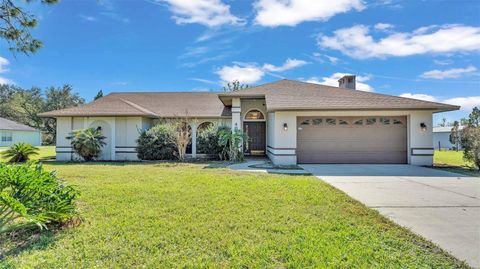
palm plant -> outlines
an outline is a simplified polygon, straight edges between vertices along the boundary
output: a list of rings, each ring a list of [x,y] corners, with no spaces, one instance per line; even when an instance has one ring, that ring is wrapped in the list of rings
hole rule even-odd
[[[18,143],[13,145],[8,149],[1,154],[5,158],[9,158],[9,162],[13,163],[24,162],[28,161],[32,155],[38,155],[38,148],[26,143]]]
[[[244,155],[242,149],[243,142],[248,140],[247,134],[240,130],[235,128],[232,132],[230,129],[223,128],[218,130],[218,144],[224,148],[222,155],[226,157],[231,161],[236,162],[240,162],[244,160]]]
[[[95,159],[101,154],[102,147],[107,144],[103,141],[107,138],[103,136],[100,128],[85,128],[87,129],[75,130],[66,138],[71,140],[71,144],[74,151],[86,161],[91,161]]]

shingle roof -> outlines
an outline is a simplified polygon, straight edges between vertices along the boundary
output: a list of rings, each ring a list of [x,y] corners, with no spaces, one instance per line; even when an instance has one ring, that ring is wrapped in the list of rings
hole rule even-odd
[[[427,110],[444,111],[457,110],[461,107],[441,103],[431,102],[408,98],[341,88],[297,81],[287,80],[278,81],[239,91],[219,94],[220,98],[224,102],[233,97],[248,97],[265,96],[268,111],[295,110],[403,110]]]
[[[130,92],[126,93],[112,93],[86,105],[59,110],[39,114],[40,116],[45,117],[78,116],[134,116],[157,117],[169,117],[184,116],[187,114],[192,117],[200,117],[204,118],[211,117],[227,117],[231,116],[230,108],[225,107],[218,98],[217,93],[209,92],[205,93],[189,92]]]
[[[452,128],[454,127],[452,126],[447,126],[443,127],[433,127],[433,132],[436,133],[442,132],[446,132],[450,133]],[[459,126],[459,128],[457,129],[461,130],[465,128],[465,126]]]
[[[1,118],[0,116],[0,130],[6,130],[25,131],[38,131],[36,129],[26,125],[9,120],[5,118]]]
[[[381,94],[289,80],[282,80],[235,92],[223,93],[209,92],[205,93],[191,92],[144,92],[112,93],[86,105],[38,114],[43,117],[80,116],[134,116],[157,117],[171,117],[188,115],[194,117],[231,117],[230,102],[233,97],[265,98],[268,111],[297,110],[431,110],[436,112],[443,111],[458,110],[458,106],[444,104]]]

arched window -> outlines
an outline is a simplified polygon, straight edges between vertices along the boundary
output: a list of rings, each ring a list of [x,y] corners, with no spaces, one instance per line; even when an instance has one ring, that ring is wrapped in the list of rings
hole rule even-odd
[[[255,109],[251,109],[245,116],[245,120],[263,120],[265,119],[263,113],[260,111]]]

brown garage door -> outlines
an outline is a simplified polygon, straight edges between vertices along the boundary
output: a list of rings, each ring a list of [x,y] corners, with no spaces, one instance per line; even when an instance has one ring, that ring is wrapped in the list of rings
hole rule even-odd
[[[407,163],[407,142],[406,117],[385,117],[380,116],[376,117],[297,117],[297,155],[298,163]]]

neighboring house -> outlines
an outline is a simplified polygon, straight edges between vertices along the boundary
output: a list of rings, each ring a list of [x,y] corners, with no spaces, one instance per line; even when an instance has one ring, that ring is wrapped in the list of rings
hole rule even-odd
[[[456,148],[458,146],[453,144],[450,141],[450,137],[452,126],[447,126],[445,127],[434,127],[433,130],[433,147],[436,149],[447,149],[451,150]],[[459,131],[463,130],[464,126],[459,126]],[[462,148],[460,144],[458,149]]]
[[[0,146],[2,147],[6,146],[10,146],[17,143],[27,143],[32,145],[37,146],[41,144],[41,133],[40,131],[29,126],[18,123],[4,118],[0,118]]]
[[[169,118],[187,115],[197,120],[190,122],[193,132],[191,156],[197,157],[196,144],[197,129],[207,122],[215,122],[244,130],[250,138],[244,145],[245,154],[260,155],[265,154],[276,164],[319,163],[407,163],[417,165],[432,165],[434,151],[432,147],[432,113],[455,110],[460,107],[450,105],[355,90],[355,76],[347,76],[339,80],[341,87],[334,87],[289,80],[282,80],[234,92],[217,93],[179,92],[149,92],[113,93],[83,106],[64,109],[40,114],[43,117],[53,117],[57,119],[57,160],[71,160],[73,155],[69,141],[65,138],[72,130],[88,127],[100,127],[107,138],[107,144],[104,148],[101,159],[106,160],[136,160],[136,141],[140,130],[148,129],[157,122],[159,118]]]

